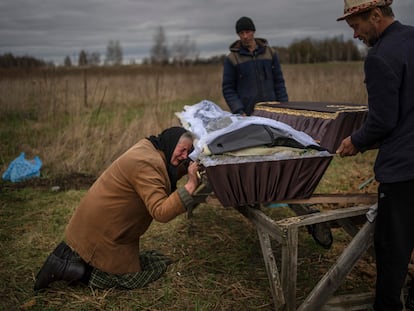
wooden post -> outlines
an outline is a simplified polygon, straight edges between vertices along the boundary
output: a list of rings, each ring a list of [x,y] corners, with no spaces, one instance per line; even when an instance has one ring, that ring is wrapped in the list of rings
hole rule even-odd
[[[273,299],[275,310],[281,310],[281,309],[285,303],[285,299],[283,294],[282,287],[280,281],[279,274],[275,258],[272,249],[270,240],[269,235],[258,227],[257,226],[257,231],[263,256],[268,277],[270,283],[270,287]]]
[[[296,297],[297,275],[298,239],[298,226],[292,226],[287,229],[286,243],[282,244],[282,283],[284,291],[286,303],[285,311],[292,311],[296,310]]]

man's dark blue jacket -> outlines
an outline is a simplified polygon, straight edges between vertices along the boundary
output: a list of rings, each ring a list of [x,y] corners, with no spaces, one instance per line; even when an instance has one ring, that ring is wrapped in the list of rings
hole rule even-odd
[[[380,145],[374,169],[378,181],[382,183],[390,183],[414,180],[414,27],[405,25],[395,21],[382,33],[380,39],[369,51],[365,61],[365,79],[368,95],[368,104],[369,110],[367,120],[361,128],[351,136],[352,142],[359,150],[363,151],[375,145]]]
[[[257,49],[252,53],[242,45],[239,39],[230,46],[230,53],[226,58],[224,62],[222,88],[223,95],[232,113],[245,113],[249,116],[253,111],[256,103],[264,101],[271,101],[288,102],[288,96],[286,90],[284,78],[276,51],[269,47],[265,39],[256,38]]]

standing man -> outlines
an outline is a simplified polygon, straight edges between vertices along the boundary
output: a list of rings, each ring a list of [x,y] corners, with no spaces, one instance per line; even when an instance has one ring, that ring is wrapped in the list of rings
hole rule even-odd
[[[239,39],[230,45],[230,52],[224,61],[224,65],[222,85],[222,90],[224,98],[232,113],[250,116],[252,113],[256,103],[263,101],[272,101],[287,102],[288,98],[283,75],[277,54],[275,50],[269,46],[267,40],[260,38],[255,38],[255,26],[252,20],[248,17],[240,17],[235,26]]]
[[[51,283],[62,280],[71,283],[80,281],[92,287],[101,288],[121,288],[128,289],[139,288],[159,278],[165,271],[171,262],[169,258],[154,251],[140,252],[139,239],[148,229],[153,220],[165,223],[183,213],[194,204],[192,195],[200,183],[197,176],[198,164],[192,161],[187,167],[187,183],[177,188],[177,181],[180,177],[180,164],[184,164],[193,148],[193,135],[181,127],[172,127],[164,130],[161,134],[142,139],[112,163],[94,183],[80,203],[66,227],[65,238],[48,257],[38,273],[34,287],[36,291],[49,287]]]
[[[405,25],[395,20],[391,5],[393,0],[345,0],[344,15],[337,20],[345,20],[354,32],[354,37],[362,41],[370,48],[364,66],[369,110],[367,119],[364,125],[349,137],[345,138],[336,152],[342,156],[351,156],[375,146],[379,147],[378,153],[374,168],[376,178],[380,184],[378,190],[378,212],[374,237],[377,270],[376,293],[374,309],[387,311],[402,310],[403,306],[400,297],[406,278],[414,244],[414,72],[414,27]]]
[[[222,92],[228,106],[233,114],[239,114],[245,116],[249,116],[253,113],[256,103],[264,101],[271,101],[288,102],[288,96],[283,75],[277,53],[274,49],[269,46],[266,39],[256,38],[254,36],[256,28],[251,18],[243,16],[237,20],[235,27],[239,39],[230,45],[230,52],[224,62],[222,86]],[[333,239],[329,225],[325,223],[323,224],[316,224],[308,227],[308,229],[317,243],[328,250],[332,246]],[[317,210],[301,205],[294,204],[289,206],[294,210],[296,214],[301,215],[317,212]]]

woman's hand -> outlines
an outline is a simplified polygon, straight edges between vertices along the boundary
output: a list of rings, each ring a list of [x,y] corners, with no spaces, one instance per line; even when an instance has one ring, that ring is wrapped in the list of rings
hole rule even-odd
[[[187,174],[188,180],[184,187],[186,188],[190,195],[192,195],[195,190],[196,190],[198,186],[200,181],[198,177],[198,174],[199,166],[198,162],[195,162],[191,161],[188,167]]]

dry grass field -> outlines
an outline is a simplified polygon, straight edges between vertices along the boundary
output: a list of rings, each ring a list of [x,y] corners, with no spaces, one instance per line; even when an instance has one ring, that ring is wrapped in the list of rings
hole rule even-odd
[[[63,69],[17,72],[0,72],[0,168],[5,169],[10,161],[22,151],[26,152],[27,156],[39,155],[44,163],[43,172],[48,176],[60,173],[81,172],[94,175],[140,138],[159,132],[164,128],[179,123],[174,113],[182,110],[184,105],[193,105],[204,99],[208,99],[227,109],[221,94],[221,65],[178,68],[170,67],[155,68],[151,67],[137,67],[74,69]],[[366,96],[363,82],[362,63],[339,64],[301,65],[286,65],[284,69],[286,84],[291,101],[326,101],[366,103]]]
[[[184,105],[195,104],[204,99],[211,100],[227,110],[221,94],[221,65],[178,68],[130,67],[111,68],[65,69],[0,72],[0,172],[4,172],[10,162],[23,151],[30,158],[37,154],[44,164],[40,178],[17,184],[0,181],[0,310],[221,310],[273,310],[271,295],[256,232],[253,226],[235,210],[202,203],[194,212],[194,217],[181,216],[167,224],[154,223],[142,240],[142,249],[156,249],[176,260],[161,279],[145,288],[130,291],[116,290],[97,290],[82,286],[67,287],[58,283],[48,292],[33,293],[34,277],[47,255],[62,238],[65,226],[72,212],[90,184],[108,164],[139,139],[159,132],[166,127],[179,124],[173,113],[183,110]],[[362,62],[306,65],[283,65],[290,100],[366,103],[367,99],[363,82]],[[334,229],[334,245],[329,251],[317,246],[304,228],[300,233],[298,280],[298,300],[303,299],[349,241],[348,236],[339,229]],[[376,184],[372,183],[362,190],[358,187],[371,177],[375,151],[351,158],[335,158],[316,189],[321,193],[356,192],[376,192]],[[368,257],[361,260],[338,291],[342,293],[352,293],[372,290],[375,268],[372,258]],[[290,210],[279,208],[265,211],[276,219],[292,215]],[[60,191],[50,190],[56,185],[60,186]]]

